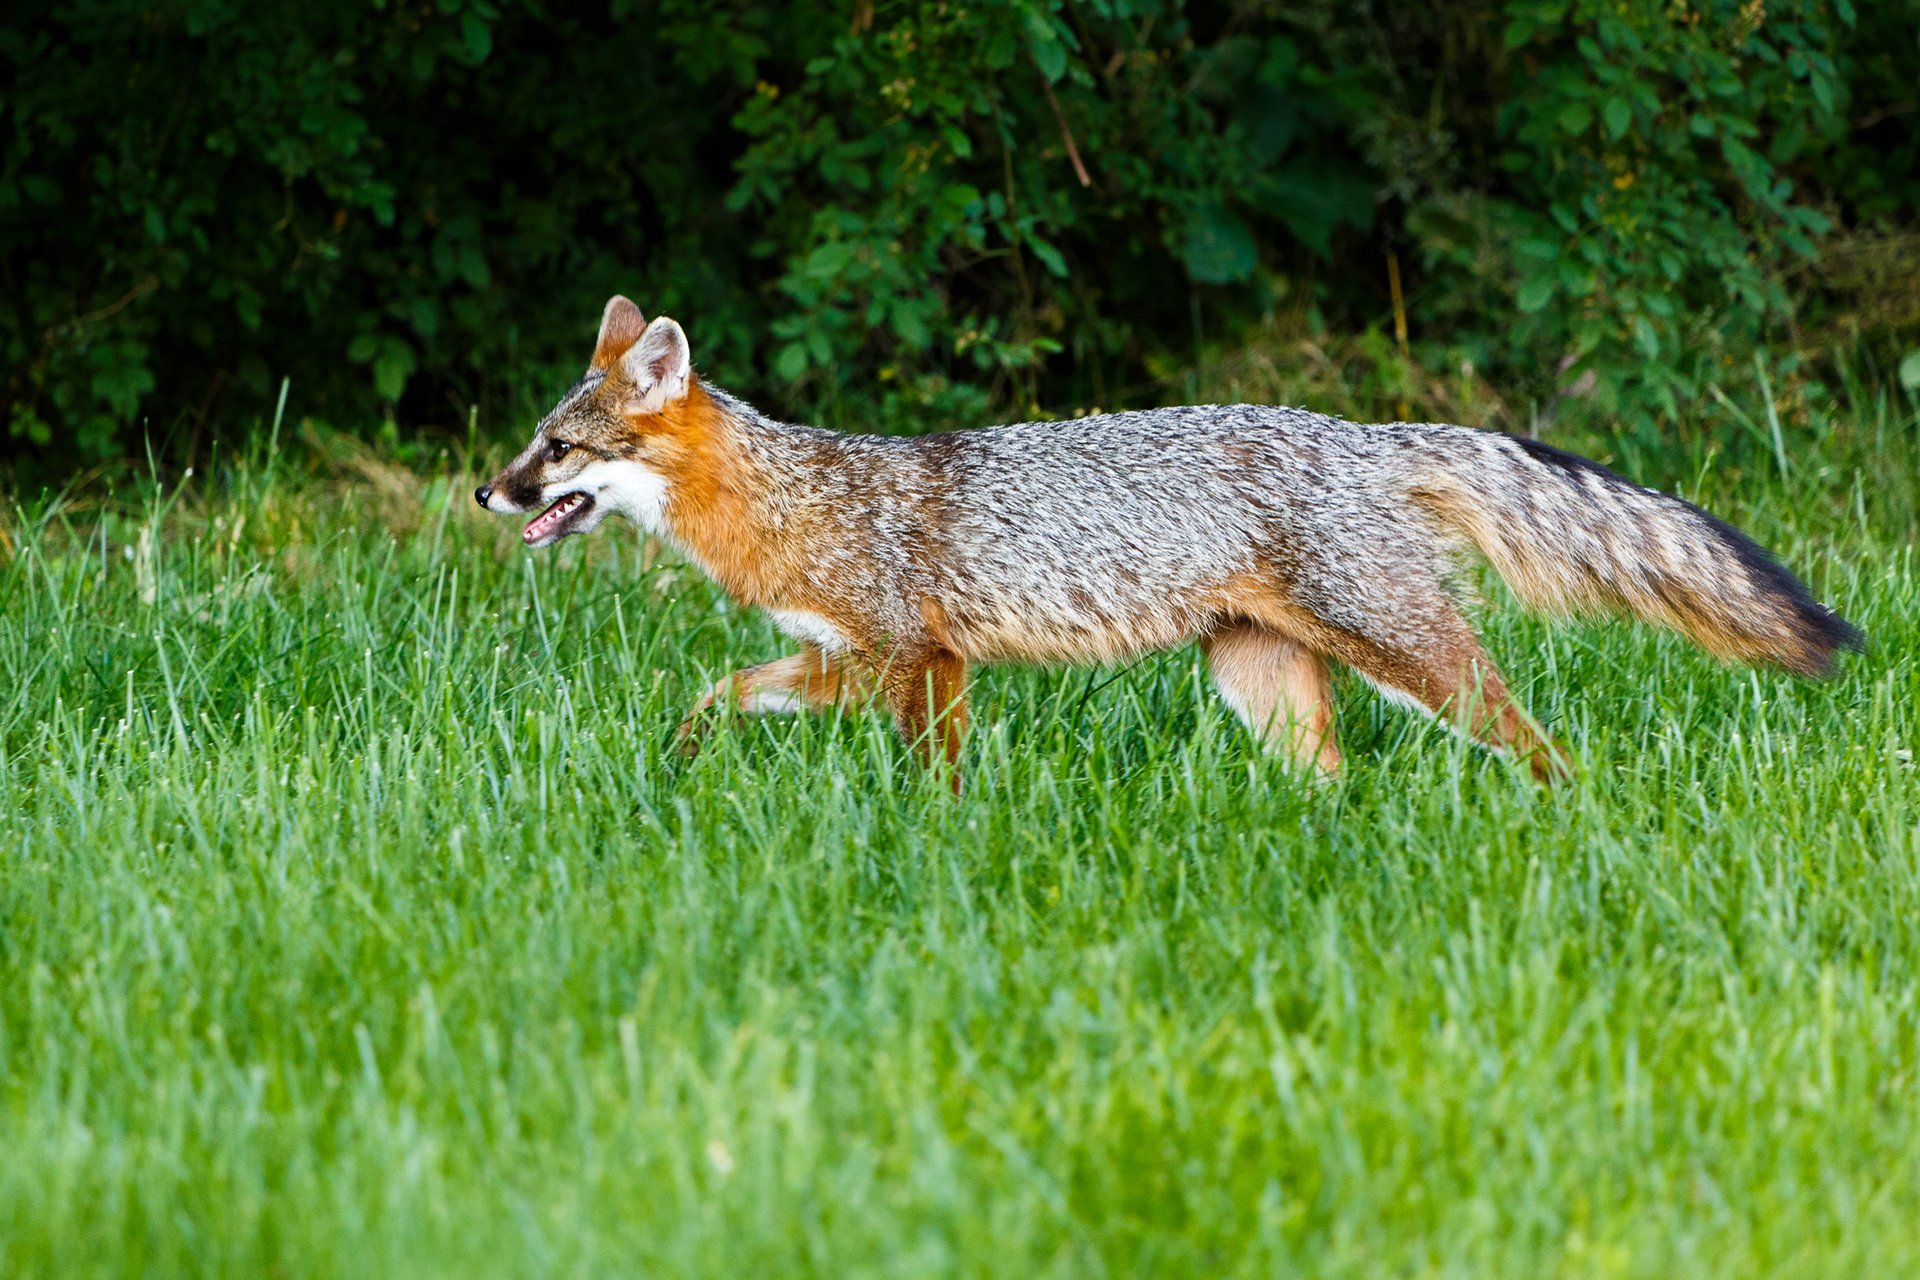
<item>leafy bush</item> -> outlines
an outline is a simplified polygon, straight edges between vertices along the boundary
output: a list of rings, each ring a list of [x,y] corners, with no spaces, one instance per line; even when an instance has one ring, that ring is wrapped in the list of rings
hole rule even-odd
[[[1680,417],[1722,360],[1754,349],[1768,327],[1792,314],[1784,272],[1793,261],[1814,256],[1814,239],[1833,225],[1829,215],[1798,200],[1788,167],[1845,133],[1846,90],[1834,61],[1850,15],[1820,20],[1822,6],[1786,4],[1770,16],[1762,4],[1622,5],[1615,0],[1513,0],[1504,7],[1508,73],[1528,86],[1499,105],[1501,187],[1479,195],[1474,227],[1509,247],[1495,257],[1512,283],[1508,354],[1570,358],[1567,379],[1594,370],[1600,409]],[[1462,260],[1443,229],[1427,223],[1424,249],[1437,261]]]
[[[774,371],[787,381],[817,376],[829,391],[841,385],[850,362],[900,384],[889,418],[921,406],[939,413],[956,385],[1035,409],[1048,357],[1063,351],[1086,384],[1068,393],[1110,402],[1142,347],[1185,344],[1193,286],[1243,284],[1261,267],[1260,239],[1325,257],[1339,228],[1366,228],[1374,210],[1371,178],[1345,154],[1343,121],[1366,107],[1357,77],[1313,69],[1288,33],[1201,35],[1178,7],[1128,0],[1076,10],[1025,0],[978,0],[965,6],[928,2],[878,36],[859,24],[820,43],[791,93],[763,84],[738,123],[753,143],[741,158],[733,205],[764,216],[784,254]]]
[[[602,10],[500,0],[424,0],[359,7],[228,0],[38,0],[0,17],[0,278],[9,302],[0,341],[6,435],[55,470],[137,449],[144,433],[180,453],[200,453],[220,423],[260,416],[285,376],[299,411],[343,424],[462,425],[473,405],[491,422],[525,413],[578,366],[600,300],[619,289],[690,324],[703,365],[779,409],[898,430],[1178,394],[1163,378],[1288,311],[1314,332],[1381,333],[1394,312],[1384,260],[1404,269],[1409,342],[1383,354],[1448,377],[1461,367],[1524,398],[1590,387],[1593,404],[1651,428],[1685,414],[1716,371],[1797,314],[1906,329],[1918,308],[1848,306],[1845,270],[1804,271],[1833,231],[1897,248],[1915,225],[1914,143],[1902,124],[1920,56],[1899,14],[1803,0],[1475,0],[1451,6],[1202,4],[1165,0],[919,0],[826,13],[811,5],[617,0]]]

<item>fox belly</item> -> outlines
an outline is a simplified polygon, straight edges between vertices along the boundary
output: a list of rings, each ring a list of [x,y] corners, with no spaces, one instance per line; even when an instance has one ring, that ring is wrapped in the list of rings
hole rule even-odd
[[[949,635],[959,655],[973,662],[1052,663],[1108,663],[1178,646],[1209,630],[1216,612],[1158,602],[1151,610],[1124,612],[1112,608],[1064,609],[1034,602],[996,602],[987,604],[963,599],[945,606],[949,621]]]

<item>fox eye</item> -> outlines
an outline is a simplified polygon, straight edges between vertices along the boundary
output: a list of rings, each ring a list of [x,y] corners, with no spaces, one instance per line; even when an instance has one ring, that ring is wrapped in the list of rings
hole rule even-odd
[[[552,440],[549,445],[548,454],[549,461],[557,462],[562,458],[574,447],[572,443],[560,440]]]

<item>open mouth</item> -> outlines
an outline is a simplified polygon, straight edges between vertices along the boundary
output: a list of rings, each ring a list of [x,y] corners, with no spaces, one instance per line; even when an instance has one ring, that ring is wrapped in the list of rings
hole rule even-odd
[[[591,509],[595,500],[584,492],[573,492],[558,498],[528,524],[523,531],[523,542],[530,546],[543,544],[565,534],[569,526]]]

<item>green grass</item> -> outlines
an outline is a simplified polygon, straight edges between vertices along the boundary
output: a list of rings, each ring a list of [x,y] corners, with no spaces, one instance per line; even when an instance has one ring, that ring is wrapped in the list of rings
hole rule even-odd
[[[1915,1275],[1920,1263],[1920,707],[1915,419],[1887,405],[1787,437],[1787,474],[1760,440],[1723,459],[1627,460],[1635,475],[1681,485],[1770,542],[1869,633],[1874,647],[1822,686],[1716,666],[1673,638],[1622,626],[1547,626],[1493,599],[1486,634],[1533,710],[1579,751],[1583,777],[1552,792],[1349,684],[1339,694],[1348,772],[1318,786],[1257,755],[1181,651],[1115,673],[990,671],[979,682],[966,797],[952,802],[871,717],[739,724],[690,765],[665,750],[681,710],[718,671],[783,651],[774,632],[620,529],[534,557],[466,501],[471,471],[419,479],[336,449],[337,477],[224,467],[175,494],[37,502],[0,523],[0,1275],[1171,1276]]]

